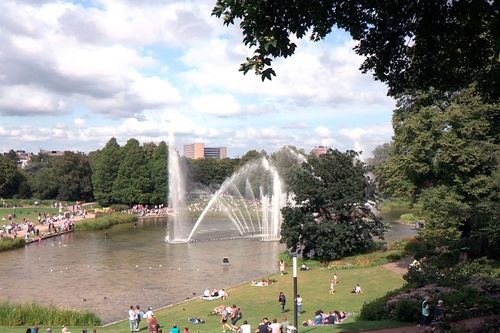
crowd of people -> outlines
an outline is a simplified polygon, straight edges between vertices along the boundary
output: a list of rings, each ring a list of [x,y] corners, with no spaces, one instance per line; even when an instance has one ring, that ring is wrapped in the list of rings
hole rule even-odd
[[[141,217],[165,217],[171,214],[172,213],[170,209],[166,206],[163,204],[151,206],[139,204],[140,205],[135,205],[126,212],[128,213],[137,215]]]

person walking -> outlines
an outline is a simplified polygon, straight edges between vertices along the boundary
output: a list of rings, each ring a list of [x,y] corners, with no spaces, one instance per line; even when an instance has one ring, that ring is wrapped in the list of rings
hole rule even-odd
[[[279,297],[279,302],[281,310],[281,313],[283,313],[285,312],[286,298],[283,292],[280,292]]]
[[[285,264],[284,260],[280,260],[279,264],[279,268],[281,276],[284,276],[285,272]]]
[[[297,298],[297,312],[299,316],[301,313],[301,309],[303,300],[301,296],[298,293]]]

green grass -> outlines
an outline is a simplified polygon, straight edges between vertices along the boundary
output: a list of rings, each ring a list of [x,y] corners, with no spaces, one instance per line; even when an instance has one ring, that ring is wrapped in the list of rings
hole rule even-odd
[[[385,219],[395,220],[399,220],[405,223],[403,215],[412,214],[416,219],[420,219],[422,215],[422,205],[418,203],[411,204],[410,202],[402,199],[394,198],[384,200],[379,207],[381,212]]]
[[[9,215],[16,214],[16,222],[19,223],[23,221],[23,217],[35,223],[36,224],[38,220],[38,214],[41,213],[41,214],[46,213],[50,215],[58,214],[58,209],[49,207],[18,207],[14,210],[13,208],[0,208],[0,217],[5,218]],[[9,221],[1,219],[0,222],[0,227],[8,223]]]
[[[60,326],[64,324],[71,325],[100,325],[100,320],[96,315],[87,311],[76,311],[64,308],[60,308],[53,305],[47,306],[43,306],[35,303],[29,304],[15,304],[7,302],[0,303],[0,325],[13,326],[35,325]]]
[[[367,329],[373,329],[406,325],[399,322],[391,321],[368,321],[359,319],[359,312],[364,303],[384,295],[388,291],[401,287],[404,281],[401,276],[380,266],[355,269],[336,270],[339,280],[336,295],[328,294],[329,283],[334,271],[323,268],[315,267],[310,272],[299,272],[299,293],[304,298],[303,312],[299,318],[299,322],[308,319],[312,319],[316,310],[321,309],[325,311],[335,310],[353,312],[352,316],[341,325],[333,325],[321,327],[301,327],[300,332],[354,332]],[[247,320],[252,326],[252,330],[256,329],[260,319],[265,316],[271,319],[276,318],[282,320],[277,299],[279,292],[283,291],[287,297],[288,320],[293,321],[293,287],[292,276],[290,272],[284,276],[274,275],[269,277],[278,281],[274,284],[266,287],[252,287],[247,283],[228,289],[229,297],[225,304],[229,305],[235,304],[241,307],[243,315],[243,320]],[[220,332],[219,317],[209,315],[213,308],[221,303],[221,301],[204,301],[197,298],[186,302],[155,311],[161,325],[166,328],[176,324],[181,327],[189,327],[191,332]],[[98,333],[119,333],[128,331],[128,321],[124,321],[98,329]],[[194,315],[204,319],[207,323],[196,325],[188,324],[187,315]],[[363,294],[357,295],[349,293],[356,283],[360,284],[363,289]],[[18,332],[19,328],[0,327],[0,332],[11,333]],[[83,327],[71,327],[72,332],[81,332]],[[124,319],[128,307],[124,305]],[[140,322],[144,332],[145,322]]]
[[[83,231],[102,230],[107,229],[116,224],[131,223],[137,220],[137,217],[138,216],[124,213],[114,213],[110,214],[106,214],[98,216],[93,219],[88,219],[80,222],[75,225],[75,231]]]
[[[14,238],[6,237],[1,239],[0,240],[0,252],[19,248],[23,247],[25,244],[25,240],[22,238]]]

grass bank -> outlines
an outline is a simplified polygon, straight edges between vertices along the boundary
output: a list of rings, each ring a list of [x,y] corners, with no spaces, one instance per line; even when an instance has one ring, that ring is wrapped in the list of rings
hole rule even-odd
[[[131,223],[137,220],[137,217],[138,216],[124,213],[114,213],[110,214],[97,215],[94,219],[87,219],[79,222],[75,224],[75,231],[85,231],[102,230],[107,229],[116,224]]]
[[[75,326],[95,326],[100,325],[100,319],[93,313],[86,311],[76,311],[57,307],[53,305],[48,306],[44,306],[35,303],[29,304],[13,304],[8,302],[0,303],[0,325],[9,326],[32,326],[36,325],[45,326],[60,326],[64,324]],[[1,328],[0,331],[5,332]]]
[[[5,217],[9,215],[16,215],[16,222],[20,223],[25,218],[32,221],[36,223],[38,220],[38,214],[43,214],[45,213],[49,215],[53,215],[58,214],[58,209],[49,207],[19,207],[15,208],[0,208],[0,217]],[[0,227],[8,223],[7,219],[5,220],[0,220]]]
[[[299,272],[298,281],[299,285],[298,290],[304,301],[299,322],[313,318],[315,311],[319,309],[326,311],[336,310],[354,313],[343,324],[318,327],[301,327],[300,332],[354,332],[371,329],[402,326],[400,322],[386,320],[380,321],[368,321],[359,319],[359,314],[363,304],[384,295],[389,291],[401,287],[404,281],[401,276],[380,266],[368,266],[360,268],[354,268],[333,270],[318,266],[314,266],[312,270],[307,272]],[[282,319],[278,302],[278,294],[282,290],[287,297],[286,315],[293,321],[293,278],[288,266],[287,273],[283,277],[278,274],[269,276],[277,282],[265,287],[254,287],[247,283],[227,289],[230,297],[224,303],[228,305],[235,304],[241,307],[243,315],[243,320],[247,320],[252,326],[252,331],[257,328],[260,319],[265,316],[271,319]],[[155,311],[161,325],[166,329],[176,323],[179,327],[189,327],[190,332],[208,333],[221,331],[218,317],[209,315],[213,308],[221,304],[221,300],[211,301],[206,301],[196,298],[183,303],[171,306]],[[125,320],[109,326],[98,328],[98,333],[119,333],[128,331],[128,321]],[[339,281],[336,294],[329,295],[329,283],[334,272],[338,273]],[[188,315],[201,317],[206,323],[197,325],[189,324],[187,320]],[[0,327],[0,332],[11,333],[18,332],[20,327]],[[350,292],[358,282],[363,289],[363,293],[358,295]],[[72,332],[81,332],[83,328],[91,328],[91,326],[70,327]],[[123,317],[126,318],[129,304],[123,304]],[[145,323],[141,321],[141,326],[144,332]],[[145,308],[149,304],[140,304]],[[206,281],[209,286],[211,281]]]
[[[19,248],[23,247],[25,244],[25,240],[21,238],[15,238],[5,237],[1,239],[0,240],[0,252]]]

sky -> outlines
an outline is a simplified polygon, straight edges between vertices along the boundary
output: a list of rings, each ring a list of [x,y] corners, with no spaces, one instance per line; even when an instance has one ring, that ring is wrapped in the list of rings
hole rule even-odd
[[[183,143],[201,142],[210,147],[226,146],[230,157],[241,156],[251,149],[273,152],[285,145],[293,145],[308,152],[315,146],[324,145],[341,150],[352,149],[363,152],[363,158],[368,157],[377,145],[390,141],[392,134],[391,117],[396,101],[386,96],[387,86],[374,80],[371,74],[362,74],[359,67],[363,59],[352,50],[355,43],[346,32],[335,30],[323,41],[317,43],[299,39],[296,53],[288,59],[276,59],[273,64],[277,77],[265,82],[251,72],[245,75],[238,71],[240,64],[253,52],[242,43],[242,34],[237,25],[228,27],[210,13],[215,1],[104,0],[55,1],[49,0],[1,0],[0,5],[0,151],[25,150],[36,153],[41,150],[69,150],[87,152],[102,148],[112,136],[122,145],[131,137],[143,142],[167,141],[169,130],[175,134],[177,147],[181,152]]]

